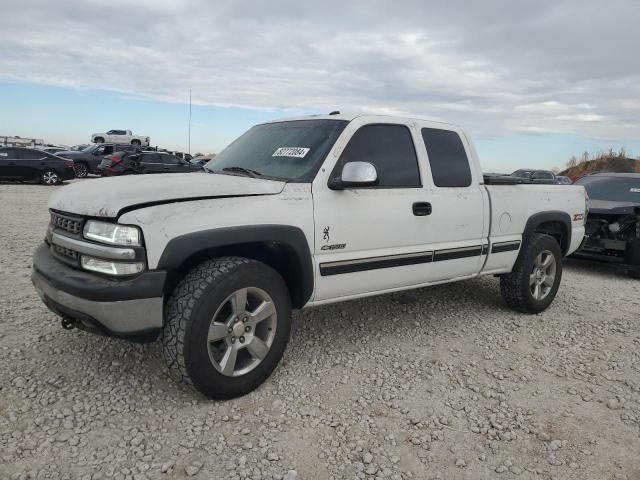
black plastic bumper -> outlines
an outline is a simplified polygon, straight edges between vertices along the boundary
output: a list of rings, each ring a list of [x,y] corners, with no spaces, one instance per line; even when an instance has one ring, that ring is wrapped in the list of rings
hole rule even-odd
[[[74,269],[60,262],[53,257],[47,245],[43,244],[35,251],[32,281],[38,293],[47,307],[65,320],[63,324],[69,327],[76,327],[93,333],[140,342],[152,341],[156,339],[162,327],[163,289],[167,272],[161,271],[146,272],[134,278],[122,280],[107,278]]]
[[[40,274],[53,287],[74,296],[93,301],[106,302],[131,300],[162,296],[167,273],[161,270],[149,271],[130,279],[116,279],[103,277],[99,275],[78,270],[62,263],[54,258],[46,244],[42,244],[34,253],[33,261],[34,271]]]

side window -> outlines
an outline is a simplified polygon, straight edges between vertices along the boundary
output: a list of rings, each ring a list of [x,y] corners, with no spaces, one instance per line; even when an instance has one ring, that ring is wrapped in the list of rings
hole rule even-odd
[[[19,159],[26,160],[34,160],[46,157],[46,154],[43,152],[32,150],[25,149],[21,150],[17,150],[17,156],[15,156]]]
[[[161,162],[165,164],[169,164],[173,165],[181,163],[180,162],[178,158],[172,155],[166,154],[162,154],[164,155],[160,155],[161,159]]]
[[[140,156],[140,161],[143,163],[148,163],[146,164],[153,163],[159,163],[159,158],[158,160],[159,155],[157,154],[145,154]]]
[[[104,149],[103,154],[108,155],[114,152],[114,148],[112,145],[108,145],[104,147]]]
[[[15,158],[16,158],[16,154],[15,150],[8,148],[4,148],[0,150],[0,159]]]
[[[553,179],[553,177],[550,173],[542,171],[538,171],[533,174],[532,178],[536,179],[540,179],[549,180]]]
[[[379,181],[378,186],[383,188],[420,187],[421,183],[416,153],[409,129],[403,125],[379,124],[365,125],[356,131],[345,148],[336,166],[335,175],[338,175],[344,165],[349,162],[361,161],[371,163],[376,166]]]
[[[458,134],[454,131],[430,128],[423,128],[421,132],[428,156],[434,184],[439,187],[467,187],[471,185],[471,173],[468,159],[462,142]]]

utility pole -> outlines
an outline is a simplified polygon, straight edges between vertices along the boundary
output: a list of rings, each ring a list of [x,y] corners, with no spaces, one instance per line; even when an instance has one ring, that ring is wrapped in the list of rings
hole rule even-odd
[[[192,105],[192,96],[191,87],[189,90],[189,116],[188,137],[188,152],[190,156],[190,150],[191,130],[191,125]]]

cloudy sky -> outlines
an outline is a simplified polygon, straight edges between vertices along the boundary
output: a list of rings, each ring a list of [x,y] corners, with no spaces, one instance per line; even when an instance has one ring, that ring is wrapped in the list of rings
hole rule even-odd
[[[333,110],[415,115],[459,124],[468,129],[477,143],[486,170],[507,170],[525,165],[560,166],[572,153],[623,146],[640,156],[640,37],[638,0],[585,1],[581,0],[392,1],[263,1],[259,2],[191,0],[96,1],[92,0],[4,0],[0,28],[0,134],[37,136],[53,142],[72,143],[87,141],[91,132],[114,128],[130,128],[170,147],[187,149],[188,88],[193,90],[192,150],[217,151],[254,122],[295,114],[327,112]]]

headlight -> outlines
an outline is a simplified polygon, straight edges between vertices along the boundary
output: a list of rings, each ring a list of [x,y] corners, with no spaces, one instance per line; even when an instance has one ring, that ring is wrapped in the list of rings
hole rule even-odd
[[[115,245],[128,246],[141,246],[141,238],[140,231],[137,227],[121,225],[112,223],[90,220],[85,225],[83,234],[85,238],[99,242]]]
[[[124,263],[105,260],[83,255],[81,258],[81,262],[83,269],[100,273],[119,276],[134,275],[143,271],[145,266],[145,264],[141,262],[131,263]]]

